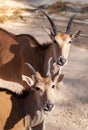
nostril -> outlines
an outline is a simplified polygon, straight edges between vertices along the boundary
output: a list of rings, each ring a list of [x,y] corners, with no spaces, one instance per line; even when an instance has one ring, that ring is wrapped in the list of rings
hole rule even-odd
[[[65,63],[66,61],[66,59],[62,58],[60,59],[62,63]]]
[[[50,104],[49,108],[50,106],[50,111],[54,106],[54,104]]]
[[[63,66],[65,64],[66,60],[65,58],[61,57],[59,58],[58,59],[57,64],[60,64],[58,65]]]
[[[50,111],[54,106],[54,104],[52,103],[46,103],[45,106],[44,110],[46,111]]]

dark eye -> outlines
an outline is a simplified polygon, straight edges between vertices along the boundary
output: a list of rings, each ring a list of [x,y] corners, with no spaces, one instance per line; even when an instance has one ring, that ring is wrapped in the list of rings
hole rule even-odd
[[[53,42],[54,40],[54,43],[58,43],[57,42],[54,38]]]
[[[39,87],[35,87],[35,88],[38,92],[40,89]]]
[[[69,41],[70,44],[72,41]]]
[[[55,85],[52,85],[52,88],[55,88]]]

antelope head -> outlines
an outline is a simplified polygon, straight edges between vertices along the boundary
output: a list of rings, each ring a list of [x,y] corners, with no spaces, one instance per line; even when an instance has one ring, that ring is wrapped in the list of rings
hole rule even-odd
[[[52,110],[54,106],[54,98],[55,86],[58,79],[59,79],[59,83],[63,78],[63,75],[59,75],[58,73],[59,73],[58,71],[56,75],[55,74],[51,80],[50,67],[50,62],[52,58],[49,59],[47,74],[46,73],[46,78],[43,78],[40,74],[36,72],[32,66],[28,63],[26,63],[26,64],[33,73],[33,78],[30,80],[32,80],[31,84],[32,83],[31,85],[35,92],[36,96],[37,104],[39,108],[40,110],[41,108],[44,112],[48,111],[47,112]]]
[[[73,40],[73,39],[78,37],[81,31],[80,30],[75,32],[76,33],[70,34],[71,25],[72,27],[73,20],[75,16],[75,15],[72,16],[69,21],[66,29],[66,32],[63,33],[63,32],[58,31],[56,26],[50,17],[45,13],[44,14],[47,18],[51,26],[52,30],[52,32],[49,28],[45,27],[46,31],[53,42],[54,48],[53,46],[53,51],[55,62],[60,66],[62,66],[66,64],[68,59],[68,57],[70,46]]]

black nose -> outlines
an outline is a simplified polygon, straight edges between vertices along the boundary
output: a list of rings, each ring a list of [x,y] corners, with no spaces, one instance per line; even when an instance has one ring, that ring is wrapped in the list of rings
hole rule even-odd
[[[62,66],[66,63],[66,59],[63,57],[59,57],[57,61],[57,64],[61,66]]]
[[[49,101],[45,103],[45,105],[44,110],[47,111],[51,111],[54,106],[54,104]]]

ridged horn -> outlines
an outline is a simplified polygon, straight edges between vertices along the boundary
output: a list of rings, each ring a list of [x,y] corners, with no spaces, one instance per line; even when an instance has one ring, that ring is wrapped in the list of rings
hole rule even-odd
[[[27,63],[25,63],[29,68],[33,74],[33,76],[36,82],[37,80],[38,82],[38,78],[35,70],[31,64]]]
[[[70,32],[71,27],[75,16],[74,14],[70,19],[67,26],[66,33],[69,34]]]
[[[44,14],[47,18],[50,23],[51,26],[54,34],[55,36],[57,32],[57,30],[56,26],[50,17],[44,12],[43,11]]]

